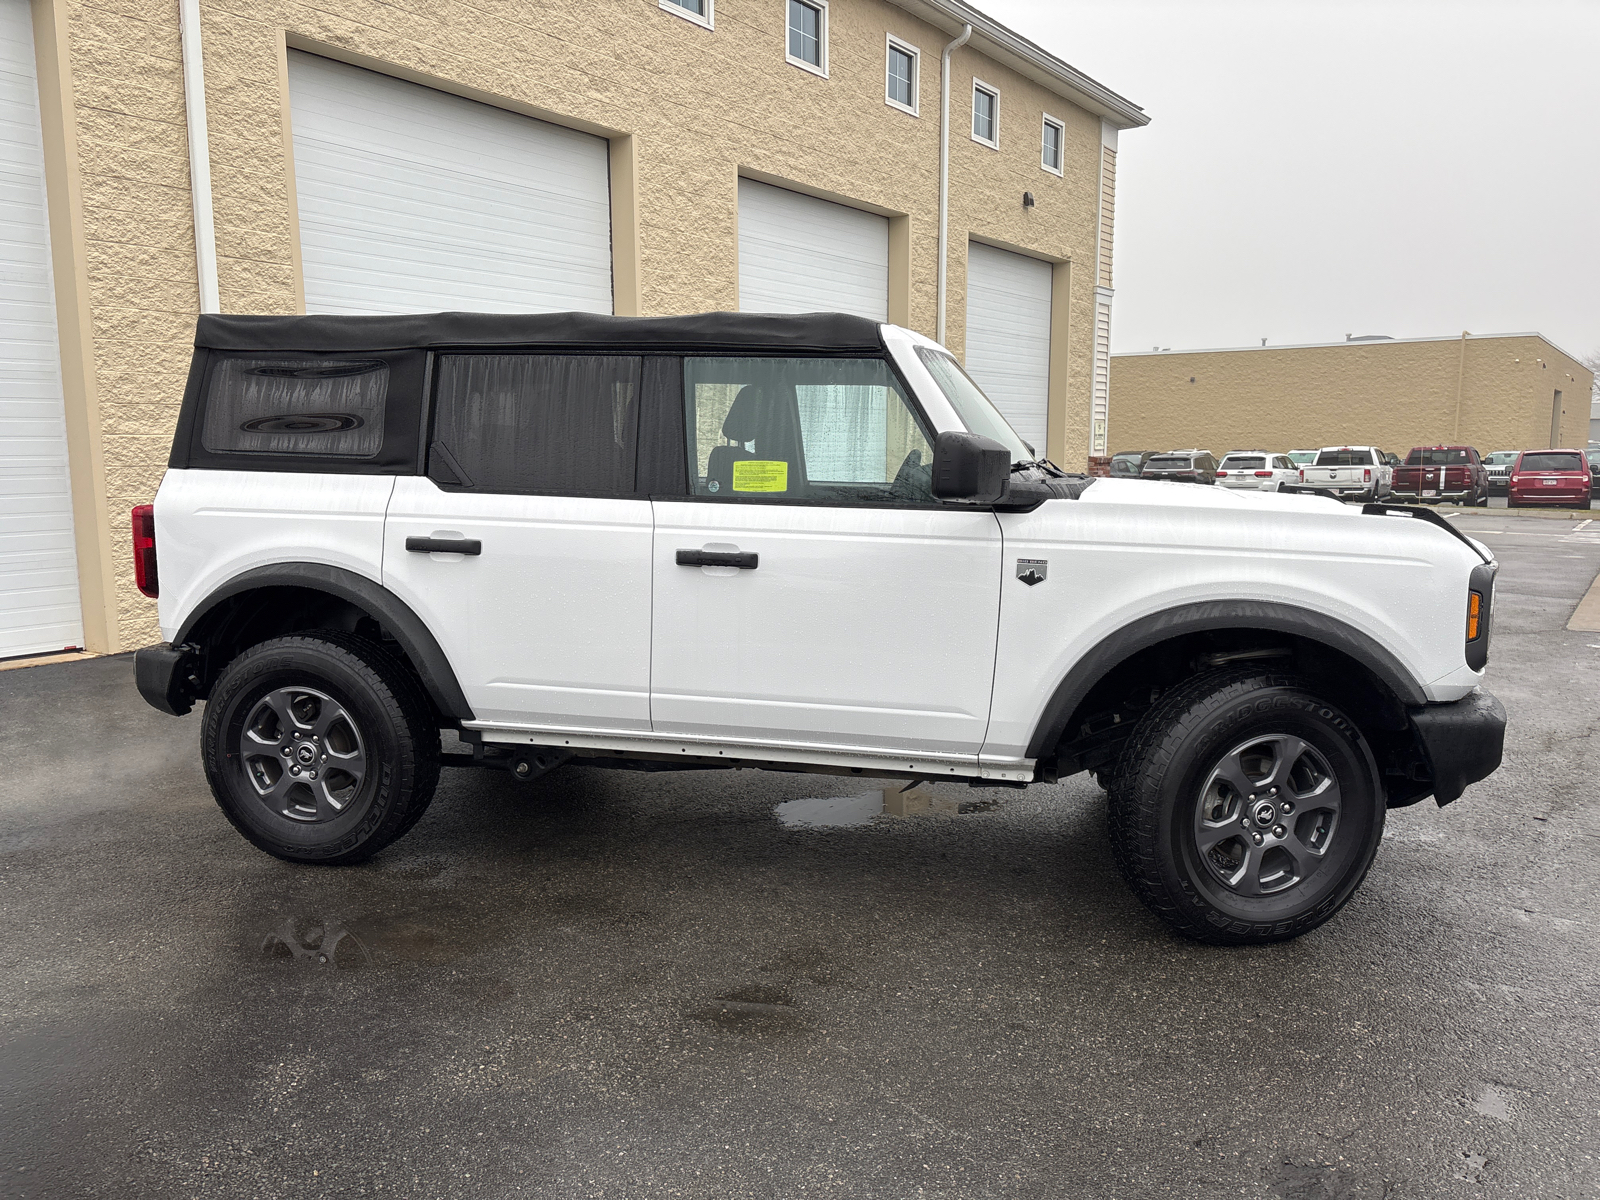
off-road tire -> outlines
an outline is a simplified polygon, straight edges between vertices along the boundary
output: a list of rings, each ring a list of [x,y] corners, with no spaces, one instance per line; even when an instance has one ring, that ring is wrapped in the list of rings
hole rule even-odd
[[[1356,725],[1298,676],[1238,666],[1202,675],[1170,691],[1142,718],[1125,745],[1109,781],[1109,824],[1113,854],[1127,882],[1140,899],[1177,932],[1203,942],[1233,945],[1269,943],[1294,938],[1326,922],[1346,904],[1368,871],[1383,833],[1385,805],[1379,774],[1366,740]],[[1198,845],[1196,810],[1212,770],[1236,747],[1280,731],[1303,740],[1318,752],[1340,788],[1342,806],[1321,860],[1307,877],[1272,895],[1236,895],[1209,867]]]
[[[411,829],[424,813],[438,784],[440,744],[436,718],[416,676],[393,654],[373,641],[338,630],[318,630],[265,641],[242,652],[225,667],[212,689],[201,730],[202,758],[208,783],[221,809],[238,831],[261,850],[290,862],[341,866],[366,860]],[[365,771],[344,810],[329,820],[294,820],[271,809],[247,776],[240,747],[245,721],[275,689],[304,688],[325,694],[345,709],[363,741]]]

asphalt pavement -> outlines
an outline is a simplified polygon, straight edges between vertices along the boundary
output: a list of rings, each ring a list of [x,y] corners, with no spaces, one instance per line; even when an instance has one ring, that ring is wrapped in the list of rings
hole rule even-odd
[[[1084,778],[1016,793],[949,788],[944,811],[875,819],[861,780],[749,772],[643,775],[567,768],[533,784],[453,770],[418,828],[364,867],[297,868],[260,854],[235,834],[209,796],[197,761],[198,718],[163,717],[137,699],[127,656],[0,672],[0,1187],[4,1197],[799,1197],[1248,1197],[1307,1200],[1600,1195],[1600,787],[1600,635],[1564,629],[1600,566],[1600,527],[1477,511],[1453,517],[1501,557],[1489,682],[1511,714],[1505,766],[1451,806],[1398,809],[1364,889],[1331,924],[1293,943],[1246,950],[1199,946],[1171,937],[1119,880],[1108,853],[1102,793]]]

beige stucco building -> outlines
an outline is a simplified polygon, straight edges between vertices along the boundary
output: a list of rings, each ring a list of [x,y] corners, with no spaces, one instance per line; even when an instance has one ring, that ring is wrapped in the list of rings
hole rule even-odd
[[[1402,455],[1417,445],[1471,444],[1483,452],[1553,446],[1582,447],[1587,443],[1592,372],[1539,334],[1467,335],[1446,338],[1355,340],[1327,344],[1203,351],[1118,354],[1111,357],[1111,390],[1115,400],[1109,437],[1113,450],[1205,447],[1219,454],[1242,448],[1282,451],[1331,445],[1375,445]]]
[[[0,657],[75,644],[110,652],[155,640],[154,606],[132,587],[127,511],[151,498],[164,468],[198,312],[562,310],[651,315],[726,309],[844,308],[940,335],[941,52],[970,25],[968,40],[950,53],[945,340],[1057,462],[1080,465],[1105,437],[1116,135],[1147,120],[1138,107],[958,0],[583,0],[575,4],[258,0],[0,0],[0,63],[18,187],[38,212],[11,301],[27,306],[31,349],[0,348],[31,382],[0,397]],[[5,477],[37,483],[22,501]]]

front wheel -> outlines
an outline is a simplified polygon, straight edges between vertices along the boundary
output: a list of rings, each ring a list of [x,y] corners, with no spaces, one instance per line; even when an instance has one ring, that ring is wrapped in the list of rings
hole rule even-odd
[[[1108,801],[1114,856],[1134,892],[1178,933],[1217,944],[1257,944],[1291,939],[1326,922],[1351,898],[1373,860],[1383,830],[1385,805],[1376,767],[1364,737],[1351,720],[1296,676],[1238,668],[1202,676],[1168,694],[1143,717],[1117,763]]]
[[[363,861],[411,828],[430,802],[439,774],[439,732],[419,683],[400,661],[378,644],[336,630],[270,639],[243,652],[225,668],[211,691],[202,728],[202,755],[210,789],[231,823],[257,847],[287,861],[339,865]]]

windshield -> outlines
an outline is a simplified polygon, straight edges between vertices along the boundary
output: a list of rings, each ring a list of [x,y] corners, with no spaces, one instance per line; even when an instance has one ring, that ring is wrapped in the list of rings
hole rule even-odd
[[[1220,465],[1224,469],[1235,469],[1239,470],[1263,468],[1267,466],[1265,458],[1261,456],[1227,456]]]
[[[1007,447],[1014,463],[1031,462],[1037,457],[1032,447],[1019,437],[990,401],[950,354],[918,346],[916,353],[969,431],[992,439]]]
[[[1315,462],[1318,453],[1314,451],[1295,451],[1288,455],[1289,459],[1296,465],[1309,465]]]
[[[1142,454],[1135,453],[1133,454],[1120,454],[1113,457],[1110,468],[1111,474],[1115,476],[1135,476],[1140,475]]]
[[[1579,471],[1587,469],[1581,456],[1575,453],[1546,452],[1523,454],[1518,471],[1533,472]]]
[[[1372,452],[1368,450],[1341,449],[1320,452],[1315,465],[1322,467],[1338,467],[1371,466],[1373,462]]]
[[[1491,452],[1484,461],[1486,465],[1506,465],[1516,460],[1518,452],[1510,451]]]

